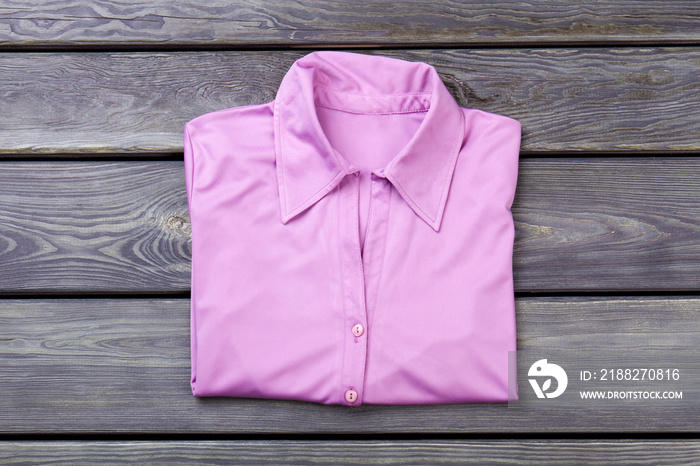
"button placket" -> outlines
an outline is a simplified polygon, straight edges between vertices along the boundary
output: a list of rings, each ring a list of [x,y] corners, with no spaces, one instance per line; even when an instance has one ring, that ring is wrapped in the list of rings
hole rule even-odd
[[[366,353],[366,341],[365,332],[366,320],[364,278],[359,235],[359,177],[357,173],[352,176],[346,176],[339,186],[339,255],[343,295],[343,300],[344,342],[340,394],[343,404],[357,406],[361,405],[364,380]]]
[[[370,211],[368,222],[370,228],[365,239],[363,262],[365,294],[366,329],[371,332],[380,288],[388,231],[389,214],[392,191],[391,183],[381,174],[372,173],[372,207]],[[368,335],[368,349],[372,342]]]
[[[372,330],[371,325],[379,292],[388,231],[389,209],[391,194],[391,183],[381,174],[371,173],[370,200],[363,252],[360,248],[359,223],[359,190],[360,180],[357,175],[346,177],[341,184],[339,194],[339,235],[340,257],[343,285],[343,311],[345,327],[343,365],[341,380],[341,399],[344,404],[355,406],[362,404],[363,398],[364,380],[371,341]],[[355,392],[355,396],[347,395],[351,391]]]

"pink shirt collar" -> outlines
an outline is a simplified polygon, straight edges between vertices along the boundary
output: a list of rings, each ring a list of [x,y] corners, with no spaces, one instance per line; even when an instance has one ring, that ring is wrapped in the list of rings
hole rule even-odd
[[[435,230],[439,230],[445,203],[461,142],[464,138],[463,114],[434,68],[424,63],[405,61],[386,57],[334,51],[312,52],[296,61],[282,80],[274,104],[274,129],[276,165],[282,222],[286,223],[314,204],[337,186],[343,177],[357,171],[330,144],[321,127],[316,112],[316,105],[357,113],[377,114],[408,113],[428,110],[418,130],[403,150],[382,169],[372,172],[390,181],[414,212]]]

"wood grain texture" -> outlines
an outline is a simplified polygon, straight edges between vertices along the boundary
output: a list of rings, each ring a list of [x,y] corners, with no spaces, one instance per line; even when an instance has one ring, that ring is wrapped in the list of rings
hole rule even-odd
[[[0,46],[18,48],[23,46],[72,47],[89,45],[170,46],[223,46],[252,47],[262,45],[304,47],[353,45],[421,45],[425,44],[487,46],[498,44],[594,43],[700,43],[700,9],[696,2],[676,0],[653,4],[639,0],[623,0],[612,3],[594,1],[575,4],[564,0],[539,0],[525,3],[494,0],[483,2],[448,1],[405,1],[387,3],[381,0],[364,1],[360,3],[304,0],[298,1],[283,0],[279,1],[238,0],[234,2],[212,4],[201,0],[174,2],[95,1],[55,0],[36,3],[20,0],[3,6],[0,18]]]
[[[4,162],[0,167],[0,289],[33,292],[96,292],[183,291],[189,289],[191,252],[189,216],[185,191],[184,166],[182,162],[94,162],[90,163],[72,162]]]
[[[0,95],[3,101],[0,116],[0,155],[31,154],[129,153],[136,157],[143,154],[181,153],[183,123],[204,113],[230,107],[271,102],[284,75],[294,61],[305,54],[298,52],[184,52],[158,53],[0,54]],[[523,125],[522,150],[526,151],[667,151],[699,153],[700,147],[700,48],[532,49],[375,51],[369,53],[428,63],[435,66],[450,91],[462,106],[503,114],[518,119]]]
[[[353,440],[315,441],[282,440],[270,441],[242,440],[238,441],[165,441],[161,442],[143,441],[112,441],[90,442],[73,441],[43,442],[14,441],[0,443],[0,462],[49,465],[58,464],[122,464],[127,463],[196,464],[284,464],[288,465],[311,464],[489,464],[548,465],[575,464],[622,464],[687,465],[700,463],[700,443],[696,440],[657,440],[644,442],[631,440],[488,440],[432,440],[410,441]]]
[[[135,293],[190,292],[191,231],[185,189],[184,166],[182,161],[132,162],[7,162],[0,163],[0,293]],[[514,250],[514,273],[516,292],[665,290],[678,291],[700,289],[700,158],[665,158],[620,158],[522,159],[513,211],[517,229]]]
[[[694,158],[628,159],[593,158],[589,159],[521,159],[519,179],[513,210],[516,227],[514,254],[514,274],[516,291],[627,291],[631,290],[670,291],[696,290],[700,288],[700,270],[694,271],[700,264],[700,159]]]
[[[0,419],[0,433],[57,433],[116,432],[183,433],[209,432],[230,433],[351,433],[490,432],[494,433],[535,432],[696,432],[700,426],[700,408],[694,401],[682,408],[638,404],[622,408],[509,408],[506,403],[477,403],[397,406],[365,405],[352,408],[300,401],[225,397],[195,399],[190,390],[189,300],[39,299],[13,300],[0,300]],[[698,321],[700,317],[700,299],[608,298],[522,298],[517,301],[518,350],[644,349],[667,350],[687,349],[700,357]]]

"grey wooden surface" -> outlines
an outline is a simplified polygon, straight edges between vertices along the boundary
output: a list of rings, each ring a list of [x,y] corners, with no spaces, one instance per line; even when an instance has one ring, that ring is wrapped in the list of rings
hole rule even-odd
[[[70,161],[0,162],[0,249],[3,260],[3,278],[0,282],[0,293],[188,293],[190,281],[191,238],[182,161],[133,161]],[[695,157],[629,158],[526,158],[521,161],[513,210],[516,226],[514,253],[515,286],[518,292],[658,291],[692,291],[700,288],[700,159]]]
[[[0,85],[3,109],[0,113],[0,155],[31,154],[47,156],[74,153],[173,154],[182,152],[182,127],[185,122],[206,112],[237,106],[267,102],[273,99],[280,81],[291,63],[308,52],[206,52],[116,53],[0,53]],[[506,115],[518,119],[523,125],[522,151],[535,153],[570,152],[663,152],[697,154],[700,150],[700,93],[697,88],[700,71],[700,47],[638,48],[603,48],[473,49],[376,51],[358,50],[435,65],[447,87],[461,105]]]
[[[566,0],[538,0],[527,2],[496,0],[481,2],[457,1],[396,1],[371,0],[359,3],[309,0],[291,1],[239,0],[214,4],[203,0],[174,2],[162,0],[144,3],[125,0],[114,1],[54,0],[35,2],[22,0],[7,2],[0,17],[0,46],[84,47],[88,45],[116,44],[130,46],[249,46],[331,46],[335,45],[412,46],[427,44],[456,44],[474,46],[562,43],[700,43],[697,23],[700,7],[693,1],[648,2],[637,0],[571,2]]]
[[[590,410],[562,408],[545,412],[519,411],[501,403],[410,406],[365,405],[355,409],[296,401],[231,398],[195,399],[189,388],[189,314],[190,236],[182,157],[182,124],[212,110],[271,101],[290,63],[311,50],[340,49],[426,62],[434,66],[460,105],[512,116],[524,124],[519,181],[513,210],[516,223],[514,261],[519,349],[645,349],[700,352],[700,5],[695,1],[555,1],[513,2],[419,1],[350,3],[315,1],[154,2],[66,0],[0,2],[0,393],[0,463],[84,464],[136,462],[287,463],[427,463],[448,462],[560,464],[698,464],[700,411],[696,402],[683,409],[652,406]]]
[[[700,463],[700,445],[691,441],[659,441],[531,440],[438,440],[405,441],[357,440],[305,441],[291,440],[257,441],[244,440],[240,441],[181,441],[153,442],[117,441],[93,443],[87,442],[10,442],[0,445],[0,464],[7,462],[21,462],[25,464],[115,464],[151,462],[161,464],[284,464],[315,464],[450,464],[506,465],[511,464],[546,465],[577,464],[602,465],[617,462],[622,464],[683,465]]]
[[[700,424],[700,408],[693,402],[684,407],[640,403],[629,407],[588,407],[539,409],[510,407],[505,403],[478,403],[400,406],[363,405],[353,409],[292,400],[260,400],[249,398],[192,398],[189,382],[189,299],[0,299],[0,394],[0,433],[170,433],[287,434],[474,433],[510,434],[612,432],[694,432]],[[518,349],[546,351],[607,349],[611,351],[625,349],[686,350],[700,358],[697,323],[700,319],[700,298],[589,298],[555,297],[551,298],[519,298],[517,304]]]

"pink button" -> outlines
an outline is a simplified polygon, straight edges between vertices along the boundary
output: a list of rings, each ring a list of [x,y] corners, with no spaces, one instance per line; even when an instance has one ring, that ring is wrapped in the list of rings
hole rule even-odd
[[[353,326],[352,331],[354,335],[358,337],[362,335],[364,332],[364,328],[361,324],[357,324]]]
[[[350,389],[345,392],[345,400],[351,403],[356,401],[358,397],[357,391]]]

